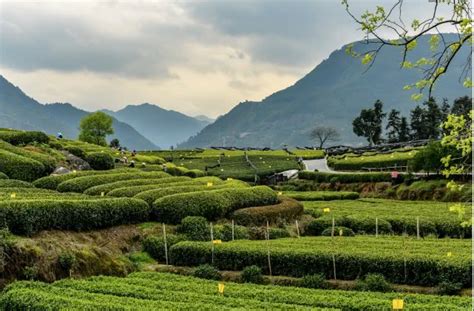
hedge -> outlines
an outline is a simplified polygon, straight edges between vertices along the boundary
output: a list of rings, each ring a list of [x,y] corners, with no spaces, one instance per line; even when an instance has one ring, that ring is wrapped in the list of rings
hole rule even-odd
[[[146,185],[140,186],[135,186],[118,188],[109,192],[107,195],[117,197],[133,197],[138,194],[145,191],[160,189],[169,188],[180,186],[193,185],[206,184],[210,182],[217,184],[224,182],[216,177],[201,177],[194,179],[188,179],[181,181],[169,183],[155,184]],[[182,179],[185,176],[181,176]]]
[[[30,144],[34,142],[47,144],[49,141],[49,137],[45,133],[37,131],[30,131],[8,130],[0,129],[0,140],[3,140],[13,145],[25,145]]]
[[[35,187],[31,183],[20,180],[10,179],[0,179],[0,188],[8,188],[14,187],[23,188],[31,188]]]
[[[231,217],[238,224],[248,226],[255,226],[266,225],[267,221],[272,224],[277,224],[283,222],[291,222],[300,217],[303,213],[304,209],[302,204],[293,199],[285,197],[280,197],[281,202],[274,205],[251,207],[239,209],[234,212]]]
[[[371,182],[378,182],[391,181],[392,179],[390,173],[377,172],[359,173],[329,173],[323,172],[303,171],[298,172],[298,178],[301,179],[312,180],[319,183],[337,183],[335,182],[344,183]]]
[[[327,162],[328,166],[336,170],[345,170],[347,171],[360,170],[363,168],[381,168],[397,166],[406,166],[409,160],[413,159],[417,152],[418,151],[412,150],[407,150],[403,152],[393,152],[389,154],[374,154],[372,155],[366,154],[354,156],[355,155],[344,155],[333,157],[329,157]]]
[[[359,234],[376,234],[376,224],[375,219],[347,216],[349,217],[341,217],[335,218],[335,226],[345,227],[350,229]],[[306,235],[311,235],[315,236],[322,235],[325,230],[332,228],[332,217],[326,217],[324,218],[320,218],[310,222],[305,228],[304,233]],[[393,233],[391,224],[387,221],[379,218],[378,223],[378,234],[389,234]]]
[[[1,172],[0,173],[0,179],[8,179],[9,178],[5,173]]]
[[[59,175],[52,175],[40,178],[34,181],[33,183],[36,187],[54,190],[57,189],[58,185],[63,182],[72,179],[79,177],[95,175],[117,174],[123,172],[138,172],[140,170],[124,168],[116,169],[108,171],[95,171],[91,170],[72,172],[67,174]]]
[[[155,178],[160,178],[168,176],[162,172],[134,172],[132,173],[123,173],[100,175],[96,175],[79,177],[62,182],[58,185],[57,190],[61,192],[77,192],[82,193],[87,189],[98,185],[124,180],[138,179]]]
[[[30,158],[26,157],[4,150],[0,149],[0,170],[9,177],[13,179],[17,179],[27,181],[32,181],[42,176],[44,176],[45,172],[45,168],[43,164],[37,161]]]
[[[49,173],[53,172],[57,164],[55,159],[49,155],[38,152],[32,151],[17,147],[5,142],[0,140],[0,149],[28,158],[35,160],[39,162],[44,166],[44,170],[43,175],[49,174]]]
[[[359,198],[359,193],[355,192],[339,191],[285,191],[283,194],[288,197],[298,200],[303,201],[319,201],[340,200],[353,200]]]
[[[92,195],[100,195],[103,191],[105,195],[106,194],[114,190],[122,188],[129,188],[142,186],[149,185],[155,185],[171,183],[175,183],[183,181],[188,181],[192,179],[185,177],[167,177],[165,174],[162,178],[144,179],[135,179],[120,181],[109,183],[104,184],[92,187],[84,191],[85,194]]]
[[[152,212],[152,218],[161,221],[174,224],[179,223],[185,216],[202,216],[210,220],[221,218],[238,209],[253,206],[258,206],[274,204],[279,201],[277,196],[273,190],[265,186],[257,186],[257,187],[238,189],[225,189],[210,191],[203,191],[179,194],[167,196],[157,200],[153,203]]]
[[[76,200],[65,199],[17,200],[12,200],[0,202],[0,222],[6,225],[12,233],[19,234],[30,235],[42,230],[52,229],[69,230],[86,230],[102,228],[124,224],[142,222],[147,220],[149,215],[149,207],[144,201],[136,199],[122,198],[116,199]]]
[[[311,237],[289,238],[266,241],[258,241],[240,240],[214,245],[214,265],[221,270],[242,270],[245,266],[258,265],[268,272],[268,249],[270,249],[272,270],[273,275],[282,275],[296,277],[322,273],[327,278],[334,278],[333,257],[336,265],[336,276],[338,280],[353,280],[364,276],[369,273],[379,273],[383,275],[390,281],[395,283],[432,286],[447,278],[454,282],[458,282],[467,287],[471,285],[472,276],[471,255],[471,240],[456,240],[444,241],[436,239],[430,240],[419,240],[400,237],[378,237],[368,236],[340,237],[334,238],[328,237]],[[184,266],[195,266],[211,262],[212,254],[212,247],[210,242],[199,242],[185,241],[174,245],[170,251],[171,262],[175,265]],[[450,251],[454,255],[450,257],[446,256]]]
[[[87,155],[85,160],[88,162],[92,169],[97,170],[108,170],[113,169],[115,165],[114,162],[114,158],[110,155],[106,153],[98,152],[94,152],[96,153],[91,153]]]
[[[186,193],[198,191],[210,191],[218,189],[227,188],[244,188],[250,186],[246,183],[241,181],[234,180],[230,181],[227,181],[221,184],[214,185],[211,187],[204,185],[199,185],[195,184],[185,185],[175,184],[177,186],[154,189],[143,191],[139,193],[134,196],[136,198],[143,199],[150,205],[158,199],[170,195],[182,193]]]

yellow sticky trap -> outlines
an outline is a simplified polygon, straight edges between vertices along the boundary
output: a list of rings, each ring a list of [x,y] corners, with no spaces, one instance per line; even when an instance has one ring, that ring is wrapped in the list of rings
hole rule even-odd
[[[16,193],[11,193],[10,198],[13,198],[11,199],[16,198]]]
[[[105,196],[105,192],[101,192],[101,197]]]
[[[213,183],[211,182],[207,182],[207,187],[212,187],[213,185]]]
[[[230,181],[234,179],[229,177],[228,176],[227,181]]]
[[[223,283],[218,283],[218,290],[219,294],[223,295],[225,287],[225,284]]]
[[[213,244],[222,244],[222,240],[213,240],[213,242],[212,240]]]
[[[404,304],[404,303],[403,299],[393,299],[392,302],[392,306],[393,310],[403,310]]]
[[[323,212],[328,213],[330,212],[330,208],[325,208],[324,207]]]
[[[447,255],[447,257],[452,257],[452,252],[448,252]]]
[[[278,195],[283,195],[283,192],[279,191],[281,192],[278,192]]]

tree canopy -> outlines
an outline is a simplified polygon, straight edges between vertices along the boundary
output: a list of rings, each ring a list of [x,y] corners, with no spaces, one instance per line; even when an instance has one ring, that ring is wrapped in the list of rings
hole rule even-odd
[[[101,112],[96,112],[88,115],[81,119],[80,124],[80,129],[79,140],[98,145],[107,146],[106,136],[114,133],[113,126],[112,128],[113,119],[105,113]]]

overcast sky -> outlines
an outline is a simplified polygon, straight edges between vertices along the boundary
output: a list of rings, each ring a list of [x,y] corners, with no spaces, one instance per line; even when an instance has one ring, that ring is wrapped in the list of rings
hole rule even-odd
[[[191,115],[203,114],[215,117],[228,111],[239,102],[246,100],[260,100],[274,92],[291,85],[311,70],[333,51],[348,43],[363,38],[357,26],[345,12],[339,0],[284,0],[144,1],[0,1],[0,73],[30,96],[43,103],[66,102],[90,111],[105,108],[116,110],[130,104],[151,103]],[[395,0],[351,0],[354,10],[371,9],[380,4],[393,4]],[[410,0],[407,10],[410,14],[422,12],[429,5],[427,0]]]

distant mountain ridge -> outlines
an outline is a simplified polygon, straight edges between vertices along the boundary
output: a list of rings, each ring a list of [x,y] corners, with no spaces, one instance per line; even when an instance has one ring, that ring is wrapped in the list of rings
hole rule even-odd
[[[167,149],[185,141],[191,136],[197,134],[199,131],[210,123],[210,119],[204,116],[194,118],[173,110],[167,110],[153,104],[146,103],[138,105],[129,105],[119,111],[103,110],[103,111],[121,121],[131,125],[160,148]]]
[[[55,136],[59,131],[67,138],[77,138],[80,119],[90,112],[79,109],[68,103],[41,104],[32,98],[26,95],[20,88],[15,86],[0,75],[0,127],[30,130],[39,130]],[[131,126],[114,118],[113,123],[113,127],[115,131],[114,135],[108,136],[108,139],[118,138],[122,145],[135,149],[155,149],[158,147],[138,132]]]
[[[314,145],[309,136],[311,129],[318,125],[331,126],[339,130],[342,138],[338,143],[357,145],[365,140],[352,134],[352,120],[359,114],[361,109],[371,107],[377,99],[383,100],[385,112],[393,108],[400,110],[404,116],[409,116],[409,111],[415,107],[415,103],[409,98],[414,91],[404,91],[403,86],[421,79],[421,74],[415,70],[400,69],[401,49],[386,47],[378,54],[375,64],[366,72],[367,67],[361,64],[360,60],[346,54],[345,46],[329,54],[330,56],[292,86],[277,92],[258,102],[241,102],[228,112],[206,127],[198,134],[179,146],[181,148],[220,146],[224,145],[244,147],[248,146],[259,147],[266,146],[273,147]],[[462,72],[465,61],[471,50],[468,46],[462,48],[459,55],[451,65],[447,73],[439,79],[433,94],[440,101],[446,97],[451,103],[454,98],[470,94],[472,90],[464,88],[458,79]],[[418,47],[408,55],[410,60],[429,56],[422,51],[429,51],[429,36],[424,36],[418,39]],[[367,51],[367,46],[360,42],[354,42],[354,51]],[[455,34],[443,34],[448,37]]]

